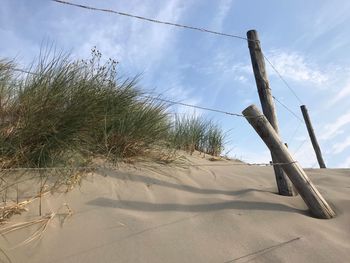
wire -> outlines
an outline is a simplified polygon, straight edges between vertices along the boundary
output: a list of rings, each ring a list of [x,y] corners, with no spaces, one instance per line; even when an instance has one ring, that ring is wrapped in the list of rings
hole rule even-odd
[[[100,168],[104,168],[107,166],[100,166],[72,167],[66,166],[68,167],[39,167],[35,168],[31,167],[27,167],[5,168],[0,168],[0,172],[2,171],[6,172],[11,171],[35,171],[56,170],[77,170],[94,171]],[[198,167],[203,166],[233,166],[237,165],[256,166],[273,166],[288,165],[293,164],[298,162],[296,161],[292,161],[294,162],[284,163],[271,163],[273,162],[267,163],[247,163],[243,162],[241,163],[219,164],[184,164],[184,166]]]
[[[158,20],[144,17],[127,13],[122,12],[109,9],[105,9],[99,8],[78,4],[73,3],[61,0],[50,0],[57,3],[73,6],[86,9],[96,11],[106,12],[115,14],[134,18],[150,22],[167,25],[203,32],[213,34],[234,38],[236,38],[248,41],[257,41],[253,40],[237,35],[229,34],[221,32],[214,31],[203,28],[201,28],[185,25],[163,21]],[[263,54],[264,57],[278,75],[279,77],[294,95],[301,104],[304,104],[295,92],[290,86],[270,60]],[[194,108],[203,109],[235,116],[242,116],[244,115],[234,113],[230,113],[219,110],[217,110],[181,103],[176,103],[185,106],[189,106]],[[302,122],[301,118],[297,116],[294,112],[279,100],[275,97],[272,97],[292,114],[300,121]],[[28,71],[23,70],[19,69],[14,69],[17,71],[30,74],[35,74]],[[170,101],[162,100],[166,102],[175,103]]]
[[[245,116],[242,114],[229,112],[217,109],[210,108],[206,107],[189,104],[180,102],[172,101],[174,100],[163,99],[159,97],[155,97],[151,96],[141,95],[140,97],[148,99],[160,101],[177,105],[179,105],[193,108],[200,109],[213,112],[224,114],[232,116],[250,118],[258,118],[263,116],[265,115],[260,115],[255,117]],[[39,75],[36,73],[32,72],[17,68],[11,68],[15,71],[21,72],[34,75]]]
[[[258,40],[252,40],[242,36],[219,32],[203,28],[196,27],[185,25],[163,21],[158,20],[144,17],[127,13],[122,12],[109,9],[105,9],[99,8],[78,4],[73,3],[61,0],[50,0],[57,3],[73,6],[86,9],[96,11],[106,12],[115,14],[134,18],[150,22],[167,25],[198,31],[206,33],[214,34],[248,41],[256,42]],[[263,56],[287,87],[301,104],[304,104],[300,98],[283,77],[277,69],[269,59],[263,53]],[[299,120],[301,118],[297,117]],[[291,114],[295,115],[294,113]]]
[[[148,99],[160,101],[173,104],[180,105],[193,108],[200,109],[213,112],[220,113],[232,116],[243,117],[248,117],[249,119],[249,116],[245,116],[241,114],[237,113],[228,112],[221,110],[205,107],[179,102],[174,101],[166,99],[161,99],[163,98],[150,96],[141,95],[140,97]],[[39,75],[36,73],[32,72],[17,68],[12,68],[12,70],[20,72],[35,75]],[[256,116],[259,117],[261,116]]]
[[[73,3],[61,0],[50,0],[57,3],[58,3],[72,6],[90,10],[97,11],[106,12],[115,14],[134,18],[150,22],[167,25],[203,32],[213,34],[234,38],[236,38],[248,41],[257,41],[253,40],[237,35],[229,34],[221,32],[214,31],[203,28],[196,27],[174,23],[149,18],[131,14],[113,10],[109,9],[105,9],[99,8],[78,4]],[[300,103],[303,104],[300,98],[296,93],[290,86],[270,60],[263,53],[263,56],[287,87],[293,94]],[[203,107],[195,106],[191,105],[190,107],[201,109],[213,111],[227,114],[237,116],[244,116],[240,114],[233,114],[225,112],[218,110],[214,110]],[[294,112],[275,97],[272,97],[284,107],[291,113],[300,121],[302,121]],[[25,73],[32,74],[36,74],[20,69],[15,70]],[[180,103],[175,103],[186,106],[190,106],[186,104]]]
[[[22,69],[16,68],[12,68],[13,72],[14,71],[20,72],[32,75],[39,75],[36,73],[32,72]]]
[[[10,66],[5,68],[4,69],[4,70],[11,69],[13,71],[24,73],[34,75],[38,75],[37,73],[31,72],[27,70],[19,68],[15,68],[15,67]]]
[[[122,12],[116,11],[115,10],[98,8],[84,5],[72,3],[66,1],[58,0],[51,0],[51,1],[62,4],[68,5],[85,9],[90,10],[97,11],[106,12],[128,17],[134,18],[145,21],[155,23],[173,26],[182,28],[187,29],[199,31],[204,33],[208,33],[228,37],[235,38],[243,40],[255,42],[257,40],[252,40],[242,36],[224,33],[202,28],[185,25],[163,21],[158,20],[145,17]],[[216,109],[188,104],[155,97],[147,96],[141,96],[146,98],[165,102],[173,104],[205,110],[229,115],[233,116],[244,117],[248,117],[241,114],[228,112]],[[269,59],[263,54],[263,56],[286,86],[293,94],[300,103],[303,104],[300,98],[283,77],[277,69]],[[293,115],[301,122],[303,122],[300,117],[278,99],[273,96],[273,98]],[[38,74],[23,69],[13,68],[14,71],[16,71],[28,74],[36,75]],[[294,154],[298,151],[305,142],[304,140],[297,150]],[[267,165],[265,164],[246,164],[249,165]],[[268,164],[271,165],[284,165],[276,163],[274,164]],[[298,127],[292,136],[293,138],[295,134],[299,127]],[[261,117],[265,115],[263,115],[256,117]]]
[[[304,121],[294,112],[287,106],[274,96],[271,96],[281,105],[294,116],[302,123],[304,123]]]
[[[157,97],[145,96],[141,96],[141,97],[149,99],[153,99],[156,100],[173,104],[180,105],[188,107],[200,109],[214,112],[219,113],[230,115],[232,116],[245,117],[244,115],[236,113],[228,112],[216,109],[205,107],[193,105],[185,103],[173,101],[172,100],[164,99]]]
[[[228,112],[221,110],[205,107],[188,104],[186,103],[178,102],[166,99],[161,99],[163,98],[150,96],[141,95],[140,97],[148,99],[160,101],[178,105],[180,105],[193,108],[205,110],[213,112],[225,114],[233,116],[242,117],[248,117],[241,114],[237,113]],[[34,75],[38,75],[38,74],[33,72],[27,71],[23,69],[17,68],[12,68],[12,70],[25,73]]]
[[[76,167],[72,166],[72,167],[67,166],[63,167],[63,166],[61,167],[25,167],[7,168],[0,168],[0,171],[24,171],[22,170],[30,171],[34,171],[51,170],[94,170],[98,168],[97,166],[80,166]]]
[[[113,10],[109,9],[105,9],[88,6],[69,2],[60,0],[50,0],[57,3],[59,3],[82,8],[90,10],[105,12],[116,14],[118,15],[130,17],[150,22],[167,25],[198,31],[222,36],[240,39],[250,41],[254,41],[252,40],[248,40],[246,37],[220,32],[215,31],[203,28],[196,27],[185,25],[170,22],[153,19],[141,16],[131,14]]]
[[[300,98],[287,82],[277,69],[269,59],[263,54],[262,54],[263,56],[266,60],[271,66],[275,72],[276,72],[279,77],[283,82],[287,88],[291,91],[297,100],[302,104],[304,104]]]
[[[196,167],[207,166],[225,166],[223,167],[230,166],[244,166],[242,165],[251,166],[277,166],[288,165],[293,164],[298,162],[296,161],[292,161],[294,162],[284,163],[271,163],[273,162],[267,163],[244,163],[246,162],[239,163],[221,164],[185,164],[184,166]]]

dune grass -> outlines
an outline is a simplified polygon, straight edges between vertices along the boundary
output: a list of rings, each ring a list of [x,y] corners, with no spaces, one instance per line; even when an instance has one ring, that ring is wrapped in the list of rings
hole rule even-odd
[[[191,151],[196,150],[201,151],[214,155],[219,155],[223,147],[223,132],[211,122],[200,118],[189,117],[172,121],[167,113],[168,106],[161,102],[143,97],[143,91],[137,86],[137,78],[123,79],[118,78],[116,70],[117,62],[110,59],[105,63],[101,64],[101,53],[93,48],[92,59],[85,61],[74,61],[68,56],[60,54],[52,57],[45,56],[32,66],[30,71],[34,73],[20,76],[13,70],[14,64],[8,61],[0,61],[0,162],[2,168],[19,167],[47,167],[61,165],[82,165],[95,155],[102,155],[108,158],[121,158],[144,154],[150,148],[155,146],[170,147]]]
[[[224,134],[220,128],[210,120],[206,120],[205,118],[193,116],[185,116],[180,117],[176,115],[174,123],[171,133],[171,139],[173,147],[184,150],[188,151],[192,154],[195,150],[215,156],[218,156],[222,152],[224,144]]]

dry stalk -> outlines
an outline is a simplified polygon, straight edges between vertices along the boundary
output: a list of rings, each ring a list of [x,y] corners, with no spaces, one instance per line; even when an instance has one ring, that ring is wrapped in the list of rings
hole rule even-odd
[[[41,239],[49,224],[56,216],[59,218],[61,226],[65,221],[65,220],[73,214],[73,212],[69,205],[65,203],[56,211],[58,212],[53,212],[49,213],[44,216],[37,218],[37,219],[25,222],[16,223],[9,226],[1,229],[0,232],[1,235],[5,235],[22,229],[37,225],[39,225],[39,227],[35,230],[36,231],[27,238],[15,246],[9,249],[15,249],[21,246],[26,245],[36,240],[40,240]],[[63,206],[67,209],[67,212],[63,213],[59,213],[59,212]]]
[[[9,218],[14,215],[19,214],[20,214],[25,211],[27,211],[29,210],[25,207],[29,204],[36,200],[42,196],[47,194],[50,191],[46,191],[44,192],[39,194],[35,196],[34,197],[21,202],[9,204],[5,204],[4,206],[0,207],[0,224],[2,224],[6,223]]]
[[[57,214],[53,213],[51,213],[44,216],[34,220],[26,222],[17,223],[7,227],[0,230],[0,234],[5,235],[10,233],[16,231],[39,224],[41,224],[37,230],[31,235],[26,239],[10,249],[14,249],[19,247],[23,245],[26,245],[33,241],[37,239],[40,240],[47,227],[49,223],[54,217]]]

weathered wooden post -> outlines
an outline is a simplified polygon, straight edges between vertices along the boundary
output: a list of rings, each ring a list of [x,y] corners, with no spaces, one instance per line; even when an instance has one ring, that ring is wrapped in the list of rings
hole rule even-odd
[[[279,163],[283,163],[282,167],[289,178],[303,199],[314,217],[325,219],[329,219],[335,216],[335,213],[321,195],[298,163],[294,161],[289,152],[287,147],[284,145],[279,136],[266,118],[255,105],[251,105],[243,111],[243,114],[248,121],[265,143],[273,154],[273,155]]]
[[[305,105],[302,105],[300,106],[304,119],[308,132],[310,138],[319,164],[320,168],[326,168],[326,166],[322,156],[321,150],[319,146],[318,142],[315,135],[307,109]]]
[[[257,87],[260,100],[264,114],[272,126],[275,130],[277,134],[279,134],[279,130],[277,118],[274,101],[272,96],[266,71],[264,57],[261,48],[259,39],[258,34],[256,30],[251,30],[247,32],[248,44],[253,69]],[[274,169],[275,175],[279,194],[286,196],[293,196],[293,188],[287,177],[280,166],[276,165],[275,164]],[[276,164],[276,159],[271,152],[272,160]]]

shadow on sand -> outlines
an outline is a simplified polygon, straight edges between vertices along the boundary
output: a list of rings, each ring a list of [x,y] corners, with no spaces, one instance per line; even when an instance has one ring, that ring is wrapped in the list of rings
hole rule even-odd
[[[124,173],[116,173],[114,170],[113,173],[108,172],[106,173],[99,173],[104,176],[109,176],[118,179],[126,181],[138,182],[143,183],[147,185],[155,185],[174,189],[193,193],[202,194],[213,194],[234,195],[232,196],[240,195],[251,192],[263,192],[267,193],[276,194],[274,192],[265,190],[255,189],[250,188],[237,191],[232,191],[216,189],[212,189],[200,188],[188,185],[181,184],[177,183],[168,182],[154,178],[148,177],[143,175],[139,175]]]
[[[306,214],[308,211],[299,210],[284,204],[264,202],[236,200],[211,203],[197,204],[165,203],[152,203],[141,201],[117,200],[108,198],[104,198],[97,198],[87,203],[89,205],[104,207],[116,208],[128,210],[151,212],[176,211],[183,212],[205,212],[225,210],[249,210],[294,212],[301,214]],[[193,186],[169,182],[154,178],[142,175],[123,173],[117,173],[114,171],[108,171],[108,170],[100,175],[109,176],[118,179],[127,181],[140,182],[149,185],[154,185],[193,193],[200,194],[219,194],[237,196],[252,192],[263,192],[271,194],[275,194],[275,192],[251,188],[234,191],[215,189],[198,188]]]
[[[97,198],[87,203],[90,205],[105,207],[115,208],[138,211],[151,212],[177,211],[182,212],[205,212],[225,210],[233,209],[236,210],[251,210],[287,212],[292,212],[303,213],[303,211],[287,206],[283,204],[263,202],[246,201],[238,200],[211,203],[199,204],[190,204],[168,203],[152,203],[140,201],[136,201],[118,200],[107,198]]]

